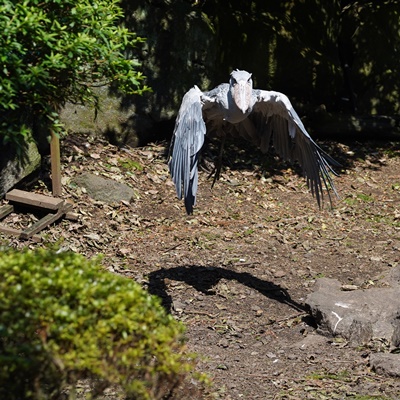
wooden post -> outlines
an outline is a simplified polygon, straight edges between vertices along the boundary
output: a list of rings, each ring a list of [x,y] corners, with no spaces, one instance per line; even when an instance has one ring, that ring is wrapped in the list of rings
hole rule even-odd
[[[62,193],[61,178],[60,150],[60,145],[59,138],[52,130],[51,135],[50,149],[51,155],[51,161],[52,183],[52,194],[56,197],[60,197]]]

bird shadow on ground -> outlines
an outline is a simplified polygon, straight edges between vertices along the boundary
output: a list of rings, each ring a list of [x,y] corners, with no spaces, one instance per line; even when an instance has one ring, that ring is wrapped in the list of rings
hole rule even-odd
[[[306,308],[292,299],[287,291],[282,287],[271,282],[260,279],[246,272],[238,272],[222,267],[189,265],[187,266],[181,266],[168,269],[162,268],[150,273],[148,287],[150,293],[161,298],[163,305],[167,312],[171,312],[173,303],[172,296],[169,295],[166,280],[181,281],[191,286],[198,291],[206,295],[216,295],[214,288],[222,278],[223,279],[230,281],[234,280],[249,288],[253,289],[270,299],[283,303],[299,311],[306,312]]]

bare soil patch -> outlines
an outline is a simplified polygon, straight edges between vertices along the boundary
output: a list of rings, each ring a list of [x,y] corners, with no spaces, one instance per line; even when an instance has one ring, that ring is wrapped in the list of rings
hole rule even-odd
[[[42,244],[29,243],[2,236],[0,243],[15,246],[35,246],[51,243],[91,257],[102,253],[104,266],[110,271],[138,281],[151,292],[161,297],[166,308],[187,326],[188,349],[200,355],[198,370],[208,372],[214,383],[205,397],[218,399],[395,399],[400,397],[400,382],[397,378],[380,376],[371,371],[368,362],[371,351],[387,351],[387,345],[378,343],[360,348],[352,348],[343,340],[319,335],[304,306],[304,300],[319,276],[337,278],[344,284],[353,284],[364,288],[379,285],[384,272],[400,263],[400,144],[383,142],[347,143],[321,142],[321,146],[345,166],[335,181],[341,199],[333,199],[333,210],[326,201],[321,211],[294,169],[273,156],[264,157],[252,148],[242,148],[240,143],[228,146],[221,180],[212,188],[206,172],[201,172],[197,205],[193,215],[187,216],[182,202],[178,201],[166,166],[167,143],[132,149],[119,149],[98,139],[75,135],[62,140],[63,190],[66,198],[70,199],[79,218],[76,222],[64,220],[44,231]],[[135,190],[133,201],[110,205],[93,199],[70,181],[81,172],[90,172],[126,183]],[[39,180],[27,184],[29,190],[50,195],[48,177],[44,174]],[[10,215],[6,222],[16,227],[26,226],[34,221],[34,215]],[[212,149],[205,152],[205,162],[212,153]]]

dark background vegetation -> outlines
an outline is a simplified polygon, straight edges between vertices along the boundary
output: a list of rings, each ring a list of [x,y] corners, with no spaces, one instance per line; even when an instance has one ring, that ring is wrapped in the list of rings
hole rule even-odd
[[[398,97],[400,81],[398,63],[400,38],[399,1],[327,1],[321,0],[299,1],[255,1],[239,0],[224,2],[215,0],[197,1],[168,1],[152,0],[144,1],[123,1],[128,27],[147,39],[140,56],[148,83],[154,92],[134,101],[138,109],[132,126],[140,134],[154,128],[159,131],[167,127],[170,135],[173,121],[183,95],[194,84],[205,90],[228,80],[229,73],[236,68],[252,71],[256,87],[284,92],[291,98],[296,108],[302,110],[303,116],[312,114],[318,106],[328,113],[363,116],[372,115],[385,115],[396,116],[399,111]],[[169,127],[156,123],[170,121]],[[125,107],[133,100],[125,99]]]

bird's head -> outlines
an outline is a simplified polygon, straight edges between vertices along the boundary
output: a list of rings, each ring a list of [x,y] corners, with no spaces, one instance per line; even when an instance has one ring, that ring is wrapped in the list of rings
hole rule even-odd
[[[230,91],[233,101],[243,114],[247,113],[251,110],[252,106],[252,88],[253,90],[252,74],[246,71],[242,70],[234,70],[231,74],[230,83]]]

